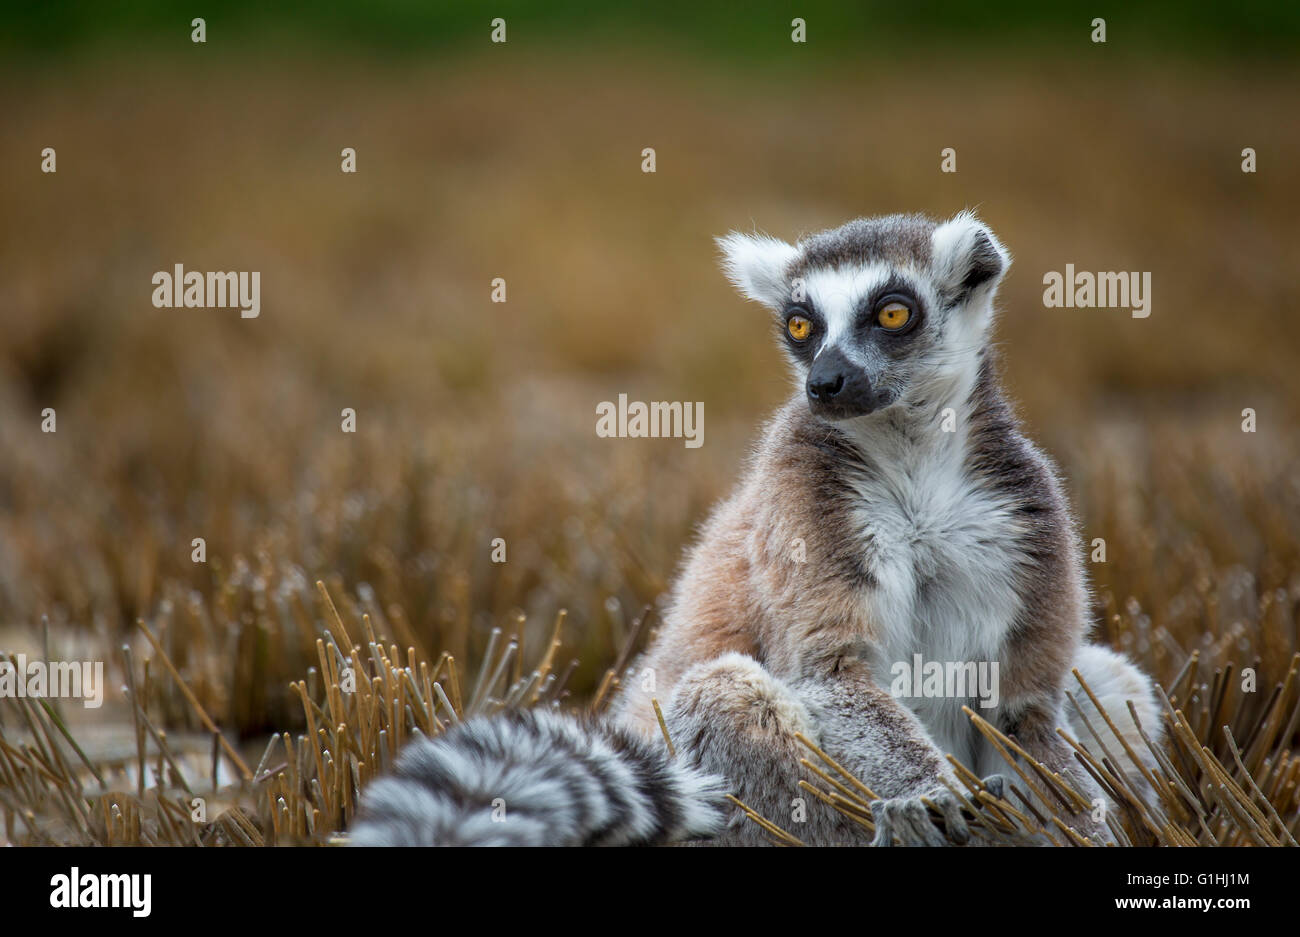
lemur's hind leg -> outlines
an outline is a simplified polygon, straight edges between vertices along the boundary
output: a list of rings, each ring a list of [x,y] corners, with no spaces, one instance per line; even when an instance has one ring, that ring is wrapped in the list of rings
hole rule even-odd
[[[814,739],[818,736],[806,707],[790,689],[749,656],[731,653],[691,668],[678,682],[665,714],[665,722],[679,757],[726,776],[735,795],[753,809],[806,842],[848,843],[861,838],[853,823],[797,787],[802,773],[798,760],[807,752],[794,736],[799,733]],[[753,845],[767,842],[767,837],[761,828],[737,809],[724,833],[712,842],[722,845]],[[797,799],[807,804],[805,822],[798,822]]]
[[[781,681],[748,656],[728,654],[689,670],[675,689],[665,719],[680,756],[729,778],[737,797],[808,844],[864,844],[866,830],[797,786],[804,773],[798,761],[810,753],[795,738],[796,733],[805,734],[884,799],[872,803],[878,844],[947,844],[920,798],[926,796],[940,808],[951,836],[960,841],[967,833],[959,800],[949,794],[942,780],[953,781],[947,764],[915,717],[874,684],[863,665],[855,660],[838,661],[823,673],[811,673],[792,684]],[[720,842],[731,844],[752,844],[766,841],[759,826],[738,813]]]
[[[1083,645],[1076,656],[1075,666],[1115,728],[1111,729],[1089,696],[1071,673],[1066,686],[1083,712],[1066,702],[1066,730],[1099,759],[1107,753],[1150,808],[1160,810],[1159,802],[1142,769],[1157,777],[1158,763],[1134,722],[1127,702],[1132,701],[1142,731],[1156,746],[1161,743],[1165,731],[1153,680],[1119,653],[1100,645]],[[1099,751],[1093,732],[1100,738],[1106,752]],[[1138,759],[1138,764],[1133,763],[1128,750]]]
[[[1095,842],[1106,842],[1113,838],[1105,817],[1116,805],[1056,730],[1060,727],[1099,761],[1108,757],[1114,770],[1120,771],[1150,809],[1160,812],[1159,800],[1146,779],[1144,771],[1154,773],[1158,764],[1133,721],[1127,703],[1132,700],[1143,730],[1157,745],[1164,734],[1152,680],[1116,652],[1100,646],[1084,645],[1077,652],[1074,663],[1117,731],[1113,731],[1073,675],[1067,677],[1065,688],[1080,706],[1078,710],[1066,700],[1037,699],[1025,702],[1005,729],[1030,754],[1051,771],[1064,777],[1090,804],[1086,809],[1060,810],[1058,804],[1050,805],[1066,824]],[[1044,782],[1036,778],[1034,783],[1041,788]],[[1130,749],[1138,764],[1128,755]]]

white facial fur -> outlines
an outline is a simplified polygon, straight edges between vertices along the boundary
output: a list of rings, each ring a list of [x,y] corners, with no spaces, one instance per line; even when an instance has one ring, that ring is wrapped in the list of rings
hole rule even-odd
[[[778,239],[759,234],[751,235],[733,232],[716,240],[724,255],[723,266],[728,277],[742,295],[775,309],[780,309],[790,297],[791,289],[786,270],[799,256],[798,248]]]
[[[742,294],[763,304],[783,319],[801,287],[802,297],[821,320],[811,355],[786,346],[797,383],[803,382],[813,361],[833,347],[893,398],[890,404],[947,399],[969,390],[976,375],[980,351],[987,342],[993,318],[992,296],[1011,258],[991,232],[969,212],[963,212],[939,225],[913,219],[911,251],[893,243],[856,243],[851,233],[843,236],[849,249],[832,263],[815,262],[817,237],[792,245],[768,236],[732,233],[718,242],[724,253],[724,270]],[[889,280],[903,280],[925,310],[924,320],[906,342],[886,347],[873,341],[862,325],[863,305]],[[967,284],[972,272],[985,275],[974,286]],[[929,224],[928,243],[914,241]],[[833,239],[851,227],[828,233]]]

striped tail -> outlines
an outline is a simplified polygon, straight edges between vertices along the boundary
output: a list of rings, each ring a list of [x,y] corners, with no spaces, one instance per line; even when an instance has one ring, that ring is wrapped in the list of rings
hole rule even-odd
[[[583,720],[551,710],[524,710],[496,716],[472,719],[451,728],[435,739],[415,739],[404,748],[391,774],[373,781],[363,792],[349,842],[362,846],[505,845],[515,846],[660,844],[713,836],[723,830],[729,810],[726,781],[671,758],[665,749],[617,726]]]

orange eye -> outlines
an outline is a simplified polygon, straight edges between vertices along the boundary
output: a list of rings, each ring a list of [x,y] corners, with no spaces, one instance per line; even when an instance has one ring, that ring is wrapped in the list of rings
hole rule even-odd
[[[813,327],[811,321],[802,316],[794,315],[787,321],[787,329],[788,333],[792,339],[798,342],[803,342],[811,335]]]
[[[907,306],[900,302],[890,302],[881,308],[877,314],[877,320],[880,326],[888,330],[898,330],[905,326],[911,318],[911,312]]]

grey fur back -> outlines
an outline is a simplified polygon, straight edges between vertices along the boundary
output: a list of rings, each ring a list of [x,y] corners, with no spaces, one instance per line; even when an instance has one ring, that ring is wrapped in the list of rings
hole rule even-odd
[[[609,724],[584,720],[550,710],[533,710],[468,720],[433,740],[420,738],[406,745],[392,773],[373,782],[364,791],[349,842],[365,846],[433,846],[480,845],[523,846],[659,844],[715,835],[726,823],[725,781],[670,758],[665,746]]]

